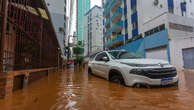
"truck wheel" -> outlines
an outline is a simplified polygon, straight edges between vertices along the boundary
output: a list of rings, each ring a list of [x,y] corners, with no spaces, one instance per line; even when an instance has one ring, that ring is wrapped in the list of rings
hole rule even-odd
[[[88,74],[92,74],[92,72],[91,68],[88,68]]]
[[[116,76],[111,77],[110,81],[114,83],[121,84],[121,85],[125,85],[123,77],[119,75],[114,75]]]

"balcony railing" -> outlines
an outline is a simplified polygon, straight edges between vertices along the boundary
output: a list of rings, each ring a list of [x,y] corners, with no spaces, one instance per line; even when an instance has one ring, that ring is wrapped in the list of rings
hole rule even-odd
[[[113,20],[115,19],[115,18],[120,15],[121,16],[124,12],[123,13],[123,8],[118,8],[112,17],[110,19],[109,18],[105,24],[106,27],[109,23],[110,24],[111,21],[117,22]]]
[[[118,21],[113,27],[112,25],[112,29],[111,27],[108,32],[105,33],[105,37],[113,32],[114,32],[118,29],[121,28],[123,28],[124,24],[124,22],[122,21]]]
[[[125,36],[120,34],[121,35],[118,35],[117,39],[116,39],[112,41],[107,43],[106,46],[107,47],[113,47],[114,44],[116,46],[119,44],[124,42],[125,38]],[[117,44],[117,45],[116,45],[116,44]]]
[[[105,10],[104,8],[105,15],[106,15],[108,11],[109,11],[112,6],[117,0],[107,0],[106,4],[105,5]]]
[[[111,21],[117,22],[115,21],[114,21],[116,17],[120,15],[120,16],[124,13],[123,8],[118,8],[112,17],[111,16]]]
[[[104,13],[105,16],[109,13],[114,6],[119,2],[122,2],[124,0],[108,0],[105,6]]]

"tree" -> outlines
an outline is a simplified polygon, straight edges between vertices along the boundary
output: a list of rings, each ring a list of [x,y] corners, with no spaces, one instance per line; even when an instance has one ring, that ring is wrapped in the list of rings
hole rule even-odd
[[[77,47],[73,47],[73,52],[76,56],[81,55],[83,54],[84,50],[84,49],[79,46],[75,46]]]
[[[82,46],[82,41],[78,41],[78,45],[81,46]]]
[[[83,57],[84,49],[78,45],[75,47],[73,47],[73,52],[76,57],[75,61],[73,62],[81,64],[82,63],[84,58]]]

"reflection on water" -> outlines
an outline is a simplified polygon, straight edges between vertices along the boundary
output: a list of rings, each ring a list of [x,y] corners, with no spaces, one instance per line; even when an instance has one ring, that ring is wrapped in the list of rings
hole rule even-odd
[[[0,110],[131,110],[178,110],[194,110],[194,88],[193,84],[194,80],[194,73],[188,72],[180,72],[180,82],[179,87],[174,87],[151,89],[138,89],[126,87],[111,83],[103,79],[98,78],[87,74],[87,70],[78,67],[67,69],[62,73],[50,74],[49,76],[30,84],[28,88],[14,92],[13,96],[6,99],[0,100]]]

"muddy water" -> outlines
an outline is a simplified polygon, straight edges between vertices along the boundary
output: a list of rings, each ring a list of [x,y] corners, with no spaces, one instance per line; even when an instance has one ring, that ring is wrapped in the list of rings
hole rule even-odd
[[[188,72],[180,72],[180,82],[179,87],[158,88],[152,89],[137,89],[126,87],[111,83],[103,79],[98,78],[94,76],[88,75],[86,70],[78,68],[73,68],[65,70],[63,73],[50,74],[48,77],[43,78],[40,80],[30,84],[28,88],[14,92],[13,96],[6,99],[0,100],[0,110],[194,110],[194,73]]]

